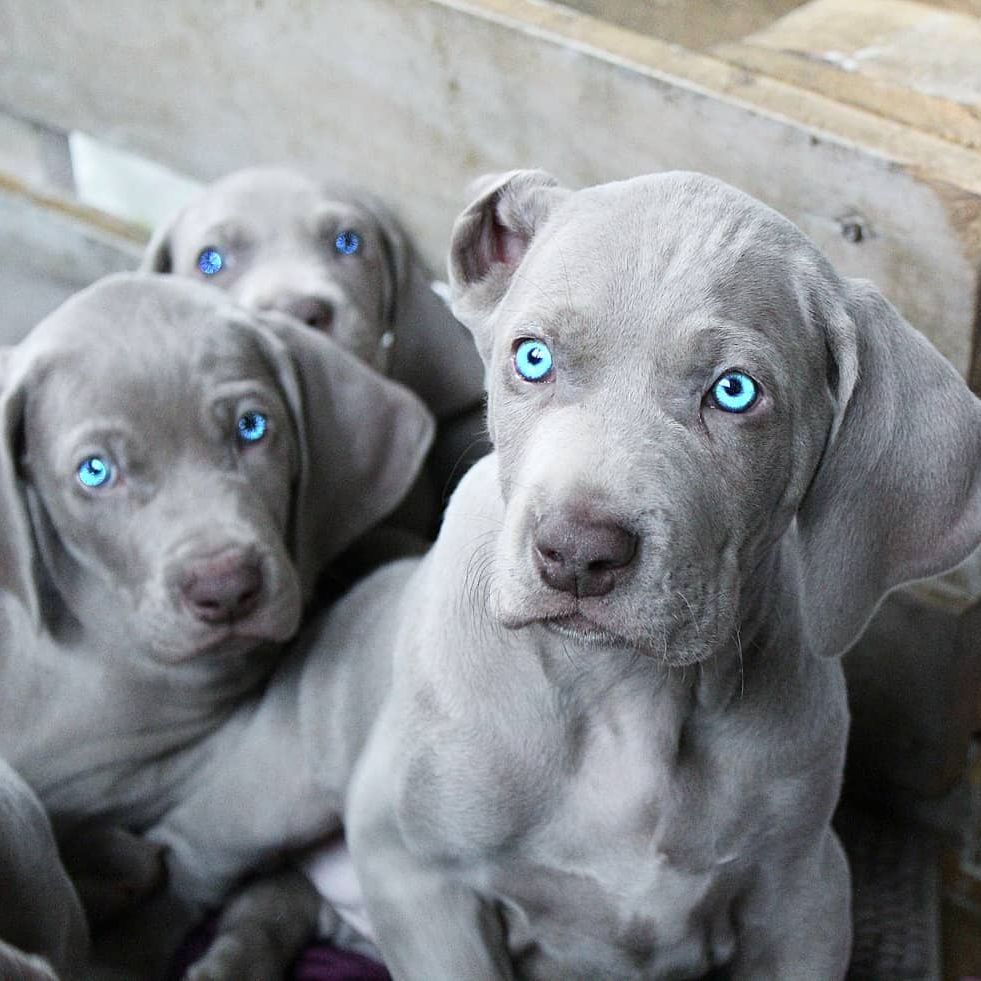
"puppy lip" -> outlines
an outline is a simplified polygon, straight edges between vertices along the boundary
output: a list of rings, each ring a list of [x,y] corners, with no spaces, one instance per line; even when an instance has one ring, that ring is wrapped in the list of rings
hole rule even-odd
[[[226,649],[242,647],[244,651],[257,650],[265,645],[285,643],[296,631],[296,625],[274,626],[266,623],[263,618],[259,623],[254,615],[240,620],[222,620],[209,625],[199,624],[204,628],[199,636],[184,648],[170,653],[168,660],[183,662],[225,653]]]
[[[566,637],[570,637],[592,644],[604,643],[622,646],[630,644],[628,639],[612,631],[578,611],[567,615],[548,617],[544,618],[540,621],[545,628]]]
[[[539,610],[535,612],[505,614],[500,620],[507,629],[519,629],[538,623],[550,632],[591,644],[599,644],[603,643],[624,646],[630,643],[628,639],[599,623],[582,612],[574,600],[571,604],[563,604],[561,609],[545,611]]]

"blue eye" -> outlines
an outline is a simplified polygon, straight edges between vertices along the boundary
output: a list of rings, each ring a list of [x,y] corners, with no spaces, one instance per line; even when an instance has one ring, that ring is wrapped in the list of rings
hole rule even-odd
[[[741,371],[731,370],[723,374],[713,385],[711,391],[711,396],[714,403],[718,408],[731,413],[743,413],[753,406],[757,400],[759,392],[756,382],[749,376]]]
[[[256,443],[264,437],[268,428],[268,421],[265,415],[256,411],[247,411],[237,421],[238,436],[246,443]]]
[[[524,379],[531,382],[538,382],[546,380],[553,370],[553,359],[550,349],[543,341],[532,339],[525,339],[518,344],[515,350],[513,361],[517,373]]]
[[[95,488],[103,487],[111,481],[113,476],[113,470],[110,464],[102,458],[97,456],[93,456],[84,460],[79,466],[77,472],[77,478],[84,487]]]
[[[352,255],[360,252],[362,247],[362,241],[360,236],[356,231],[348,229],[339,233],[335,239],[334,244],[335,251],[343,255]]]
[[[213,276],[219,272],[224,266],[224,259],[221,253],[213,247],[209,247],[202,250],[198,257],[197,264],[199,270],[206,276]]]

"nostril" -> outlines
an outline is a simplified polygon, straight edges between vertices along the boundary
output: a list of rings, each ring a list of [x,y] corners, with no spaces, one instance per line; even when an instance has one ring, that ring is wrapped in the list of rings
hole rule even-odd
[[[614,524],[597,526],[592,544],[595,553],[590,557],[587,568],[594,571],[606,571],[624,567],[631,562],[636,552],[637,544],[637,536],[621,526]]]
[[[612,560],[604,559],[589,561],[587,567],[587,571],[592,572],[601,572],[616,568],[621,564]]]
[[[310,313],[304,321],[307,325],[317,329],[324,330],[329,329],[333,322],[334,316],[334,311],[332,306],[328,304],[323,304],[319,309]]]
[[[312,328],[325,331],[329,330],[333,323],[335,312],[334,306],[330,301],[316,297],[307,296],[296,298],[289,303],[285,311]]]

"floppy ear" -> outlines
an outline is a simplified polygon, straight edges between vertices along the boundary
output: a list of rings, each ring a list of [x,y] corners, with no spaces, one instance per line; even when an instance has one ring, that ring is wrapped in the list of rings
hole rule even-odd
[[[0,561],[0,590],[8,592],[24,605],[35,624],[40,623],[40,604],[34,568],[34,546],[24,493],[18,471],[18,461],[23,428],[23,415],[26,389],[23,372],[16,363],[16,348],[0,348]]]
[[[391,376],[419,394],[439,419],[448,419],[481,404],[484,394],[484,368],[471,334],[453,315],[444,299],[433,290],[431,277],[413,252],[410,256],[407,276],[398,296]]]
[[[489,358],[492,342],[489,330],[483,329],[488,317],[504,296],[534,237],[556,205],[571,192],[560,187],[552,176],[540,170],[519,170],[500,175],[481,178],[471,188],[475,200],[457,217],[451,236],[449,268],[453,313],[470,329],[485,363]]]
[[[142,272],[172,273],[173,267],[171,247],[173,232],[177,224],[181,212],[177,212],[167,220],[155,228],[149,240],[142,256],[138,270]]]
[[[867,282],[846,280],[846,308],[827,317],[827,341],[838,370],[839,408],[819,469],[796,517],[800,549],[802,620],[809,649],[823,655],[843,654],[864,628],[885,592],[904,581],[932,576],[958,563],[981,543],[981,403],[949,363]]]
[[[335,194],[329,185],[325,190],[328,197],[352,198],[371,215],[380,233],[380,245],[386,273],[383,285],[383,300],[382,304],[384,323],[394,331],[397,320],[399,299],[406,287],[412,260],[412,249],[404,229],[382,200],[364,190],[342,189]]]
[[[286,398],[294,415],[301,457],[291,533],[293,552],[307,598],[320,573],[332,559],[396,508],[415,482],[432,442],[435,424],[424,404],[408,389],[379,375],[324,335],[281,317],[263,316],[261,320]]]
[[[400,223],[382,202],[370,195],[358,191],[358,199],[372,214],[380,230],[386,269],[384,305],[386,322],[392,333],[393,347],[387,374],[416,392],[439,419],[449,418],[480,403],[483,397],[483,367],[469,333],[453,316],[446,303],[432,288],[432,276]]]

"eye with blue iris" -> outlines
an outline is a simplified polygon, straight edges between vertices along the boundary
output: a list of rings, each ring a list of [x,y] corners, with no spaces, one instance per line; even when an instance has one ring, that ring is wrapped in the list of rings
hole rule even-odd
[[[527,338],[518,342],[514,350],[513,361],[515,369],[520,377],[529,382],[544,382],[552,375],[554,366],[552,354],[547,344],[543,341],[531,338]]]
[[[237,431],[239,439],[245,444],[255,444],[262,440],[268,431],[268,420],[265,414],[254,410],[250,410],[243,413],[237,420]]]
[[[95,489],[106,487],[113,481],[114,471],[110,462],[104,457],[93,455],[83,460],[79,465],[76,472],[78,481],[86,488]]]
[[[338,233],[334,241],[334,249],[339,254],[347,256],[358,254],[362,248],[362,240],[360,235],[352,229],[347,229]]]
[[[202,250],[199,255],[197,261],[197,267],[202,274],[208,277],[214,276],[221,271],[225,264],[225,260],[221,252],[214,247],[210,246]]]
[[[716,380],[711,389],[711,398],[714,405],[724,411],[737,414],[746,412],[757,402],[759,395],[759,387],[755,381],[744,372],[737,370],[728,370]]]

